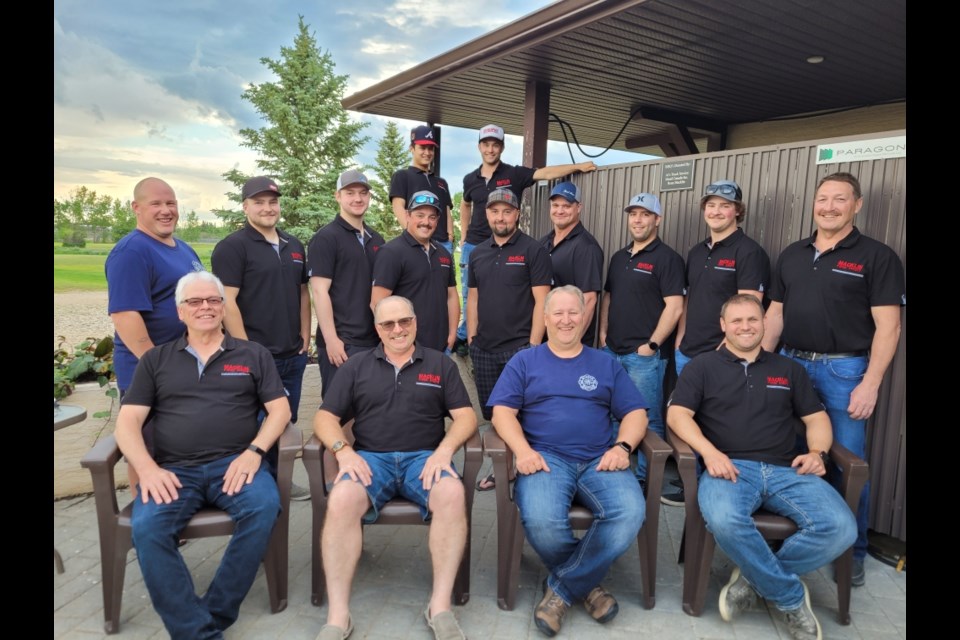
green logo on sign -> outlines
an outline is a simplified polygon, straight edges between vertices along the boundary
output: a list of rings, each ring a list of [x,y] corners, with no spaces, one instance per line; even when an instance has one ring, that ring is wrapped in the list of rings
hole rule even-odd
[[[821,161],[825,160],[829,160],[833,158],[833,150],[830,148],[821,148],[819,152],[819,160]]]

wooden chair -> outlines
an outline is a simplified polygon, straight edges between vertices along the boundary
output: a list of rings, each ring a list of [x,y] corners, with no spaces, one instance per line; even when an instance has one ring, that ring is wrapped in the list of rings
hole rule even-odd
[[[132,546],[131,528],[132,502],[120,511],[115,488],[115,466],[122,456],[113,436],[111,435],[100,439],[81,461],[81,465],[89,470],[92,476],[100,542],[105,629],[107,635],[119,632],[120,614],[127,555]],[[268,587],[271,612],[276,613],[287,608],[288,570],[289,505],[294,460],[302,445],[302,433],[289,422],[278,443],[279,449],[277,483],[279,489],[282,509],[275,526],[263,564]],[[234,522],[225,512],[215,508],[204,508],[194,516],[180,535],[184,539],[231,535],[234,529]]]
[[[316,606],[322,606],[325,589],[325,580],[320,541],[326,510],[329,491],[328,483],[332,483],[339,470],[335,456],[325,448],[316,436],[312,436],[304,446],[303,461],[308,473],[313,510],[312,557],[312,603]],[[482,464],[482,444],[477,432],[464,445],[464,462],[460,474],[464,485],[468,533],[462,559],[454,585],[454,603],[462,605],[469,601],[470,569],[470,526],[476,479]],[[430,525],[424,522],[417,504],[402,498],[394,498],[383,506],[374,525]],[[344,426],[344,439],[350,443],[354,441],[352,430],[353,421]]]
[[[699,616],[703,611],[715,545],[715,538],[707,529],[696,498],[698,489],[697,456],[689,445],[668,428],[667,437],[672,446],[686,496],[685,505],[685,527],[681,558],[684,562],[683,609],[688,615]],[[869,476],[868,463],[834,441],[830,451],[830,459],[843,473],[841,493],[854,514],[858,506],[860,493]],[[845,626],[850,624],[850,603],[853,548],[852,546],[835,561],[838,597],[838,621]],[[798,530],[795,524],[791,519],[761,509],[754,514],[754,520],[763,537],[770,541],[783,541]]]
[[[513,498],[511,484],[508,480],[514,473],[514,454],[492,428],[485,432],[483,440],[485,454],[492,459],[496,484],[498,540],[497,597],[499,609],[514,610],[518,586],[520,563],[525,536],[520,518],[519,510]],[[642,604],[645,609],[652,609],[655,603],[656,569],[660,501],[665,461],[672,451],[670,446],[654,432],[648,430],[640,449],[648,459],[648,471],[645,521],[637,537],[642,583]],[[575,504],[570,509],[570,521],[573,528],[579,530],[587,529],[593,521],[592,513],[585,507]]]

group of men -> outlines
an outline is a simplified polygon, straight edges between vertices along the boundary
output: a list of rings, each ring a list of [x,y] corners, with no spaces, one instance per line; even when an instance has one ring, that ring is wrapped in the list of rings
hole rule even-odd
[[[107,261],[111,314],[117,330],[116,368],[123,399],[117,431],[135,490],[134,542],[153,603],[173,637],[218,637],[234,620],[263,555],[278,508],[270,451],[288,420],[296,421],[311,326],[312,296],[323,397],[313,430],[341,465],[330,496],[322,544],[330,605],[322,640],[342,640],[351,634],[350,587],[362,546],[361,521],[373,520],[384,503],[398,494],[420,505],[424,519],[431,519],[432,596],[423,615],[437,638],[463,638],[449,602],[467,534],[463,490],[451,458],[478,426],[452,353],[469,349],[482,413],[517,455],[516,495],[527,537],[550,571],[534,621],[547,636],[556,634],[569,607],[577,601],[601,624],[618,614],[617,600],[599,583],[642,526],[646,468],[642,454],[632,472],[630,458],[649,428],[664,436],[662,345],[675,335],[678,385],[667,420],[705,459],[700,501],[708,526],[738,567],[721,596],[721,611],[728,620],[759,594],[778,605],[796,638],[818,628],[798,576],[833,559],[852,543],[843,516],[846,506],[832,489],[810,510],[839,512],[829,541],[786,542],[778,553],[730,549],[747,535],[740,520],[721,531],[732,510],[749,514],[781,490],[761,484],[749,500],[739,494],[771,464],[806,483],[819,482],[832,438],[865,457],[865,422],[876,404],[877,388],[896,348],[904,284],[901,264],[891,249],[860,234],[852,221],[862,205],[859,183],[847,173],[821,179],[813,209],[818,233],[784,251],[772,282],[768,255],[738,227],[746,212],[740,187],[727,179],[707,186],[700,205],[711,236],[691,249],[686,262],[658,238],[664,208],[655,194],[637,193],[624,208],[631,242],[612,256],[604,283],[602,248],[583,226],[581,190],[571,182],[559,182],[550,193],[551,232],[538,241],[519,230],[521,194],[533,182],[596,169],[592,162],[533,169],[503,164],[504,131],[492,124],[480,129],[481,167],[465,177],[461,209],[463,308],[456,289],[452,247],[452,203],[447,183],[430,169],[438,145],[431,126],[416,127],[411,134],[412,166],[395,174],[389,196],[404,233],[389,242],[363,221],[370,202],[370,185],[361,171],[347,170],[337,180],[338,217],[316,232],[308,247],[278,228],[280,188],[270,177],[251,178],[242,189],[246,225],[216,245],[208,275],[190,247],[173,237],[178,214],[172,188],[152,177],[135,188],[136,230],[118,244]],[[188,572],[174,567],[179,528],[206,502],[236,514],[238,525],[224,558],[237,567],[219,572],[204,597],[196,597]],[[573,500],[587,505],[598,517],[580,540],[562,523]],[[856,545],[854,584],[863,582],[864,536]],[[796,448],[796,419],[807,425],[806,447]],[[344,441],[340,426],[353,419],[354,443]],[[866,489],[858,517],[865,537]],[[772,299],[764,336],[764,292]],[[713,485],[737,488],[732,498]],[[719,496],[704,506],[705,489]],[[260,501],[254,517],[246,500]],[[782,356],[770,352],[783,340]],[[492,476],[477,487],[492,488]]]

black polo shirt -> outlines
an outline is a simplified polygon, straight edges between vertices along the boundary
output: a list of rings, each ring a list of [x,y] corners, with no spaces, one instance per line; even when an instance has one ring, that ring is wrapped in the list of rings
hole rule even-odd
[[[552,287],[575,285],[584,292],[600,292],[602,288],[603,250],[595,239],[585,228],[580,221],[558,244],[554,245],[555,229],[539,240],[551,257],[553,276]],[[582,338],[582,343],[593,347],[596,331],[596,324],[591,317]]]
[[[865,351],[870,349],[875,331],[871,307],[906,304],[904,270],[898,255],[887,245],[863,235],[856,227],[833,248],[816,257],[815,236],[790,244],[779,257],[776,274],[771,286],[770,299],[783,303],[784,324],[781,341],[792,348],[827,353]]]
[[[150,406],[150,418],[153,431],[153,459],[162,466],[196,466],[242,452],[253,441],[260,429],[258,414],[264,404],[286,396],[272,354],[260,344],[225,335],[220,351],[210,357],[201,372],[196,357],[187,350],[188,344],[185,336],[147,351],[139,361],[130,387],[123,396],[122,405]]]
[[[450,241],[452,230],[447,229],[447,217],[446,213],[452,206],[452,199],[447,181],[440,177],[411,165],[404,169],[396,171],[392,176],[388,194],[391,200],[396,197],[404,198],[405,206],[413,194],[419,191],[426,190],[431,192],[439,198],[441,202],[442,213],[432,239],[438,242],[446,242]]]
[[[482,242],[471,252],[468,273],[468,287],[477,289],[478,305],[478,327],[474,342],[486,352],[497,353],[515,349],[529,342],[533,310],[535,303],[531,288],[537,286],[549,286],[552,279],[552,269],[549,255],[540,243],[518,229],[503,246],[498,246],[493,238]]]
[[[496,168],[489,182],[481,174],[482,166],[475,171],[466,175],[463,180],[463,200],[473,206],[470,224],[467,233],[466,242],[476,245],[491,237],[491,231],[487,220],[486,211],[487,200],[490,193],[499,188],[506,188],[511,190],[520,202],[524,190],[535,182],[533,178],[536,169],[520,166],[514,166],[501,162]]]
[[[379,340],[373,324],[373,317],[370,305],[373,266],[377,252],[384,243],[383,237],[367,225],[363,225],[363,244],[359,243],[361,234],[339,215],[335,219],[317,231],[309,243],[308,258],[308,276],[329,278],[333,281],[329,290],[337,335],[345,344],[357,346],[374,346]],[[318,347],[325,347],[325,342],[318,326],[316,337]]]
[[[691,248],[686,263],[687,302],[685,321],[685,332],[679,348],[684,355],[691,357],[716,348],[724,338],[719,322],[720,309],[723,303],[740,290],[753,290],[763,293],[770,284],[770,265],[769,258],[763,248],[738,228],[734,233],[711,246],[709,238]]]
[[[718,449],[732,459],[740,459],[789,466],[798,453],[797,444],[798,429],[803,429],[800,418],[825,410],[804,368],[794,360],[772,353],[761,351],[756,361],[751,364],[737,357],[725,347],[702,354],[689,362],[681,374],[668,404],[687,408],[695,412],[694,418],[706,438]]]
[[[249,224],[224,238],[215,246],[211,258],[212,271],[226,286],[238,288],[237,303],[248,339],[263,345],[277,358],[287,358],[296,355],[303,348],[301,335],[300,316],[301,285],[307,283],[306,256],[303,245],[297,238],[278,229],[279,244],[277,249],[258,231]]]
[[[441,351],[446,349],[449,327],[449,317],[447,303],[448,288],[456,286],[456,278],[451,255],[441,246],[434,242],[430,243],[429,254],[419,242],[405,230],[401,235],[385,244],[378,253],[373,272],[373,284],[391,290],[393,294],[405,297],[413,303],[417,319],[417,343]]]
[[[445,436],[445,418],[453,410],[472,406],[455,362],[441,352],[417,345],[411,360],[399,370],[387,360],[381,343],[375,348],[350,357],[340,368],[329,389],[325,391],[320,409],[339,417],[342,423],[354,418],[355,449],[377,452],[435,450]]]
[[[610,294],[607,328],[606,345],[614,352],[622,355],[635,352],[642,345],[647,343],[656,328],[665,305],[664,297],[684,295],[684,262],[679,254],[658,238],[633,255],[633,242],[613,255],[611,259],[604,290]]]

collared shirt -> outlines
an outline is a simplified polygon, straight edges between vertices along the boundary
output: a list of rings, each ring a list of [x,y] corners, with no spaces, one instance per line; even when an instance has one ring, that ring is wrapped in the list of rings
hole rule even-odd
[[[482,166],[475,171],[467,174],[463,180],[463,202],[471,203],[473,208],[470,223],[465,241],[476,246],[492,236],[486,214],[486,207],[489,194],[497,188],[508,188],[517,196],[518,200],[522,200],[523,191],[534,183],[533,175],[537,170],[528,167],[511,165],[501,162],[496,168],[489,181],[481,175]]]
[[[614,352],[622,355],[634,352],[642,345],[647,343],[655,330],[665,306],[664,298],[684,295],[684,263],[680,255],[661,241],[658,237],[638,252],[633,253],[633,242],[612,256],[604,289],[610,296],[606,341],[606,345]]]
[[[357,346],[374,346],[379,340],[373,324],[373,317],[370,304],[373,265],[377,252],[384,243],[383,237],[364,223],[362,234],[340,215],[317,232],[309,243],[308,256],[308,277],[331,278],[330,295],[337,335],[345,344]],[[319,327],[316,334],[318,348],[326,345]]]
[[[551,257],[553,273],[552,288],[572,284],[584,292],[600,292],[602,287],[603,251],[596,239],[585,228],[579,220],[571,231],[559,243],[554,244],[556,231],[553,230],[539,240]],[[585,319],[587,323],[582,340],[583,344],[593,346],[596,333],[595,317]]]
[[[262,233],[248,223],[243,228],[223,238],[215,247],[211,256],[212,270],[226,286],[239,288],[236,300],[248,339],[263,345],[277,358],[293,357],[304,348],[301,335],[301,286],[307,282],[306,255],[303,245],[297,238],[278,229],[279,246],[269,242]]]
[[[435,349],[442,350],[446,348],[449,329],[449,316],[447,303],[448,289],[457,287],[452,257],[443,247],[432,241],[429,245],[429,253],[409,232],[405,231],[400,236],[385,244],[379,251],[373,270],[373,285],[390,290],[393,294],[405,297],[412,302],[417,318],[417,343]]]
[[[832,249],[816,255],[815,235],[789,245],[781,254],[770,292],[770,299],[783,303],[784,328],[781,337],[784,344],[792,348],[823,353],[841,353],[870,350],[876,327],[871,312],[871,307],[893,305],[902,306],[906,305],[904,269],[898,255],[887,245],[863,235],[856,227]]]
[[[432,239],[437,242],[447,242],[451,240],[453,230],[447,228],[447,212],[452,206],[452,199],[447,181],[441,177],[411,165],[394,173],[391,179],[389,190],[389,196],[391,200],[396,197],[403,198],[406,206],[413,194],[419,191],[426,190],[435,194],[441,201],[442,212]]]
[[[471,252],[468,273],[468,287],[477,289],[478,307],[478,328],[474,341],[478,347],[488,352],[497,353],[515,349],[529,342],[533,311],[535,302],[531,288],[537,286],[549,286],[552,279],[552,269],[549,255],[539,243],[518,229],[509,240],[501,246],[492,238],[481,243]]]
[[[354,418],[355,449],[380,452],[431,450],[436,448],[445,436],[445,419],[452,410],[472,406],[455,362],[441,352],[417,345],[412,358],[399,370],[385,357],[383,344],[375,348],[350,357],[340,368],[324,397],[320,408],[340,418],[342,424]]]
[[[687,299],[684,334],[679,348],[682,353],[689,357],[714,349],[720,344],[724,337],[719,322],[720,310],[723,303],[740,290],[758,291],[762,294],[770,284],[770,265],[769,258],[763,248],[738,228],[733,234],[711,245],[709,239],[692,247],[686,261]]]
[[[121,404],[151,407],[150,418],[153,431],[153,457],[159,465],[195,466],[241,452],[253,441],[260,429],[258,414],[264,404],[285,396],[284,388],[272,356],[263,345],[225,335],[220,350],[211,355],[202,368],[198,368],[198,358],[189,352],[186,336],[147,351],[140,360],[131,385]]]
[[[788,466],[800,452],[797,447],[798,427],[803,427],[799,419],[825,410],[804,368],[792,359],[761,350],[755,362],[750,363],[736,356],[725,347],[694,357],[683,370],[668,404],[687,408],[695,412],[694,418],[706,438],[718,449],[732,459],[741,459]]]

